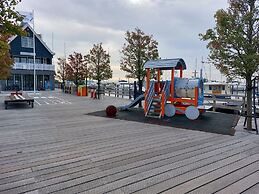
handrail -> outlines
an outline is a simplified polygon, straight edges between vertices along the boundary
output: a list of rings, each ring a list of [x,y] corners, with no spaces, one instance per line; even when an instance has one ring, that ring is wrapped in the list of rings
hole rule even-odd
[[[164,116],[165,111],[165,107],[167,99],[170,95],[170,81],[166,81],[163,88],[161,98],[161,108],[160,117]]]
[[[154,95],[154,82],[150,82],[150,86],[148,92],[147,91],[146,101],[145,108],[146,114],[147,114],[151,106],[153,97]]]

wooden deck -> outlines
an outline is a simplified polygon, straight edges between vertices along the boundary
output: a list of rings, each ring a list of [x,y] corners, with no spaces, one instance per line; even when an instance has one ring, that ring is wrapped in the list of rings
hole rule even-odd
[[[38,98],[34,109],[23,109],[23,108],[4,110],[4,106],[0,107],[0,194],[21,193],[28,193],[32,194],[43,193],[147,193],[210,193],[235,194],[239,193],[252,194],[259,193],[259,136],[240,130],[233,136],[229,136],[161,126],[85,115],[86,113],[104,109],[108,104],[124,104],[127,100],[106,97],[100,101],[82,97],[77,97],[66,94],[44,92],[44,96],[53,95],[50,99],[54,101],[56,97],[70,103],[49,103],[41,104]]]

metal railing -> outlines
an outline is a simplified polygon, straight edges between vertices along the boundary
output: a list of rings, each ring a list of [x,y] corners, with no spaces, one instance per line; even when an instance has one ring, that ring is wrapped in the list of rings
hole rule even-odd
[[[14,63],[13,67],[11,68],[15,69],[30,70],[34,70],[34,64],[30,63],[16,63],[18,62]],[[38,70],[42,70],[55,71],[55,66],[52,64],[39,64],[35,63],[35,69]]]
[[[147,101],[145,102],[148,103],[144,106],[146,106],[146,116],[151,106],[154,94],[155,90],[154,92],[154,82],[150,82],[150,86],[146,97]]]
[[[160,117],[164,116],[164,110],[165,112],[164,108],[166,104],[167,100],[167,99],[170,95],[170,83],[171,83],[170,81],[166,81],[163,88],[162,92],[161,101],[161,110],[160,114],[159,118]]]

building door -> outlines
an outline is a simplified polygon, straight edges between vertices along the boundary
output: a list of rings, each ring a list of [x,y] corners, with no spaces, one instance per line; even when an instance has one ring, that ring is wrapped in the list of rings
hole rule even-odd
[[[20,74],[15,74],[14,79],[14,89],[17,90],[17,91],[22,89],[21,76]]]
[[[50,84],[49,75],[45,75],[44,78],[44,82],[45,90],[51,89],[50,88]]]
[[[6,83],[6,87],[5,90],[13,90],[14,88],[14,75],[12,75],[7,79]]]
[[[40,90],[44,90],[44,84],[43,75],[37,75],[37,86],[38,88],[36,89]]]
[[[34,87],[34,76],[32,75],[25,75],[23,76],[24,84],[23,83],[24,90],[33,90],[34,89],[33,85]]]

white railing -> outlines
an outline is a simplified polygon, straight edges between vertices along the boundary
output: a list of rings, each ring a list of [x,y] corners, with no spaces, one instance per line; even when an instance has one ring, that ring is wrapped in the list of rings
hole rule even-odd
[[[34,64],[28,63],[14,63],[13,67],[11,68],[15,69],[30,70],[34,70]],[[55,71],[55,66],[52,64],[35,64],[35,69],[38,70],[42,70]]]

